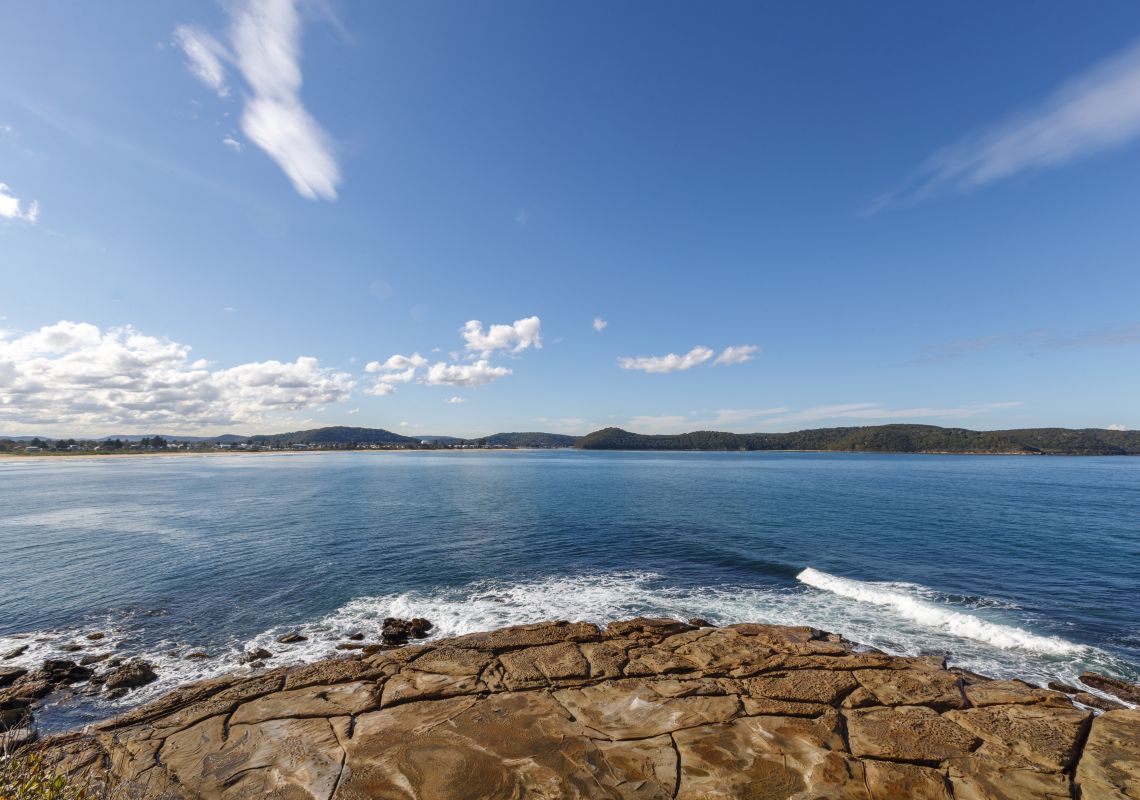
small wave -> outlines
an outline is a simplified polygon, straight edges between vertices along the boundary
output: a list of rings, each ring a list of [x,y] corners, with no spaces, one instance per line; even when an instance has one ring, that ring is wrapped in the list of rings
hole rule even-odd
[[[931,596],[924,586],[914,593],[899,590],[907,584],[884,584],[865,582],[837,576],[808,567],[798,574],[797,580],[809,586],[860,602],[888,608],[906,619],[926,627],[942,630],[956,637],[980,641],[1002,649],[1015,648],[1053,655],[1069,655],[1081,652],[1082,646],[1058,638],[1034,634],[1017,627],[989,621],[974,615],[937,606],[924,598]]]

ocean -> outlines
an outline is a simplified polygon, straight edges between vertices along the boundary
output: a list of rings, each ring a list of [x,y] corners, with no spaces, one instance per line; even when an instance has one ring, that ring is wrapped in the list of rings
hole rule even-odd
[[[894,654],[944,654],[952,664],[994,677],[1071,681],[1085,669],[1140,681],[1140,458],[945,456],[829,453],[637,453],[545,451],[271,454],[194,457],[44,458],[0,461],[0,655],[24,644],[28,651],[3,666],[38,666],[44,659],[110,651],[154,662],[161,680],[114,702],[83,693],[57,698],[36,716],[41,728],[60,731],[120,712],[181,683],[241,669],[239,655],[256,646],[273,651],[272,665],[326,658],[353,631],[375,642],[385,616],[423,616],[434,622],[433,638],[546,619],[605,621],[641,615],[812,625]],[[275,639],[294,630],[308,641],[284,646]]]

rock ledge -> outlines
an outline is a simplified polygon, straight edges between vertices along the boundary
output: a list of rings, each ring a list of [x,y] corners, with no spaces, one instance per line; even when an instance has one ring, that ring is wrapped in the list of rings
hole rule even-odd
[[[59,769],[111,779],[125,798],[317,798],[321,800],[491,798],[605,798],[641,800],[737,798],[970,799],[1026,798],[1140,798],[1140,709],[1111,710],[1094,718],[1062,693],[948,670],[938,659],[887,657],[810,628],[751,624],[700,628],[674,620],[635,619],[606,626],[560,622],[522,626],[258,674],[226,677],[182,687],[163,698],[91,729],[47,740],[39,746]]]

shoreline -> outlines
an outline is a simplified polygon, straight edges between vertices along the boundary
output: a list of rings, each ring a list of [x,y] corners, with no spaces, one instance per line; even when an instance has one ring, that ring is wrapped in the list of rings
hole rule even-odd
[[[39,460],[123,460],[137,458],[154,458],[280,456],[305,456],[334,454],[379,455],[429,453],[548,452],[566,450],[595,453],[656,453],[660,454],[693,453],[753,454],[775,453],[873,455],[894,456],[968,456],[999,457],[1003,456],[1081,458],[1140,458],[1137,454],[1048,453],[1017,451],[899,451],[877,450],[789,450],[783,449],[749,450],[643,449],[553,447],[541,448],[508,447],[491,448],[357,449],[324,449],[257,451],[224,450],[203,452],[185,451],[122,453],[46,453],[32,454],[0,453],[0,462],[27,462]]]
[[[1064,693],[948,668],[940,658],[889,656],[815,629],[745,623],[716,628],[701,620],[635,619],[606,624],[551,622],[509,627],[360,655],[213,679],[184,686],[120,716],[44,740],[39,751],[62,772],[133,786],[144,797],[205,798],[303,792],[322,797],[503,797],[547,785],[556,797],[736,797],[773,779],[812,796],[942,797],[947,783],[961,796],[1043,797],[1084,791],[1086,797],[1134,797],[1140,768],[1140,709],[1114,707],[1097,715]],[[283,754],[286,741],[306,754],[298,761]],[[641,786],[647,792],[619,793],[621,786]]]

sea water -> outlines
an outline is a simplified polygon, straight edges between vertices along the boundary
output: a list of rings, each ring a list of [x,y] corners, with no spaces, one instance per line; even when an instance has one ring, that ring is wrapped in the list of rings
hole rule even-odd
[[[385,616],[428,617],[437,637],[549,619],[605,621],[642,615],[811,625],[896,654],[944,654],[952,664],[991,676],[1070,682],[1085,669],[1140,680],[1140,458],[754,453],[635,453],[558,451],[260,454],[196,457],[33,458],[0,462],[0,655],[24,644],[27,652],[0,665],[37,667],[44,659],[107,652],[154,662],[161,680],[114,702],[82,694],[56,699],[37,715],[41,726],[58,730],[117,713],[183,682],[239,670],[239,655],[256,646],[272,651],[271,665],[327,658],[350,632],[375,642]],[[295,630],[308,638],[294,645],[277,644],[276,637]]]

